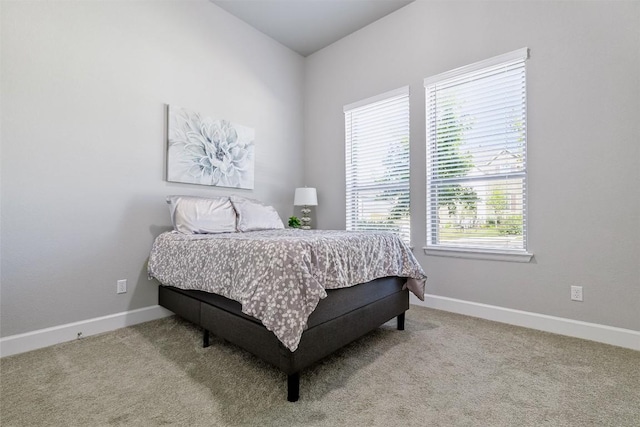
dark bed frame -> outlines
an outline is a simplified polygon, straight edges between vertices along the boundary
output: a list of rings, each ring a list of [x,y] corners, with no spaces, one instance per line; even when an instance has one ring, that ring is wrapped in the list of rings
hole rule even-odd
[[[287,401],[294,402],[299,399],[299,375],[300,371],[349,343],[374,330],[397,316],[397,330],[404,330],[405,311],[409,308],[409,297],[407,289],[403,289],[406,279],[397,277],[387,277],[351,287],[327,291],[327,297],[319,302],[316,309],[308,319],[308,325],[302,336],[298,348],[292,353],[258,320],[241,312],[241,304],[216,294],[193,290],[186,290],[165,286],[159,286],[159,304],[187,320],[203,328],[203,346],[209,346],[209,332],[246,350],[283,371],[288,377]]]

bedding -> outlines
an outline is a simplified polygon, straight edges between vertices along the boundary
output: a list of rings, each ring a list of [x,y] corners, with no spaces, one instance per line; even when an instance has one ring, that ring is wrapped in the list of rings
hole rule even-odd
[[[219,197],[207,198],[191,196],[168,196],[166,200],[170,207],[171,219],[174,229],[179,232],[186,234],[217,233],[232,232],[236,232],[236,213],[229,197]]]
[[[237,214],[237,231],[243,232],[276,229],[283,229],[284,225],[279,215],[274,207],[255,200],[235,196],[231,196],[231,202]]]
[[[338,289],[390,276],[407,278],[406,287],[420,299],[424,298],[425,274],[406,244],[395,234],[383,232],[366,232],[281,229],[240,233],[214,234],[182,234],[174,231],[164,233],[156,238],[150,255],[148,267],[149,276],[155,278],[164,285],[187,290],[200,290],[221,295],[242,304],[242,312],[259,320],[293,353],[297,348],[309,317],[321,299],[326,297],[326,289]]]

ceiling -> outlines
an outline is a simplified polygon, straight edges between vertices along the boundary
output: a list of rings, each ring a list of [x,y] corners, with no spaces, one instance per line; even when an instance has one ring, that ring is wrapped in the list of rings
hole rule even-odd
[[[307,56],[354,32],[410,3],[415,0],[210,0],[215,4],[272,38],[303,56]]]

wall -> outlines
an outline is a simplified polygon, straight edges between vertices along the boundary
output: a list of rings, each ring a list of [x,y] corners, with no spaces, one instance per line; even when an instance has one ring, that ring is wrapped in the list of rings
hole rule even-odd
[[[419,0],[307,58],[305,93],[305,184],[318,187],[317,221],[320,228],[345,228],[344,177],[344,105],[409,84],[411,95],[411,129],[412,239],[416,255],[429,276],[427,292],[436,295],[640,331],[638,307],[640,300],[640,120],[640,2],[452,2]],[[425,256],[425,131],[423,78],[523,47],[532,49],[528,69],[529,246],[535,257],[529,264]],[[584,285],[584,303],[570,302],[569,285]]]
[[[274,203],[283,218],[292,214],[293,188],[302,185],[303,58],[256,31],[206,0],[182,2],[79,2],[3,1],[1,8],[1,84],[2,102],[1,129],[1,336],[7,336],[157,304],[157,285],[146,278],[146,260],[154,237],[170,226],[165,196],[169,194],[221,195],[234,193]],[[176,104],[252,127],[256,130],[256,183],[253,192],[164,182],[165,104]],[[116,279],[128,278],[129,293],[116,295]]]

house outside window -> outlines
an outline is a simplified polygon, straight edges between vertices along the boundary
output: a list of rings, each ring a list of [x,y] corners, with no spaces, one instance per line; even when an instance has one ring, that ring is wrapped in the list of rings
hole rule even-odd
[[[426,101],[427,185],[427,231],[425,253],[432,255],[468,256],[475,258],[492,258],[528,262],[532,257],[527,251],[527,236],[526,87],[526,64],[528,49],[524,48],[519,50],[425,79]]]
[[[369,230],[391,231],[399,234],[404,241],[410,243],[409,128],[409,90],[408,86],[345,106],[346,190],[346,229],[362,231]]]

